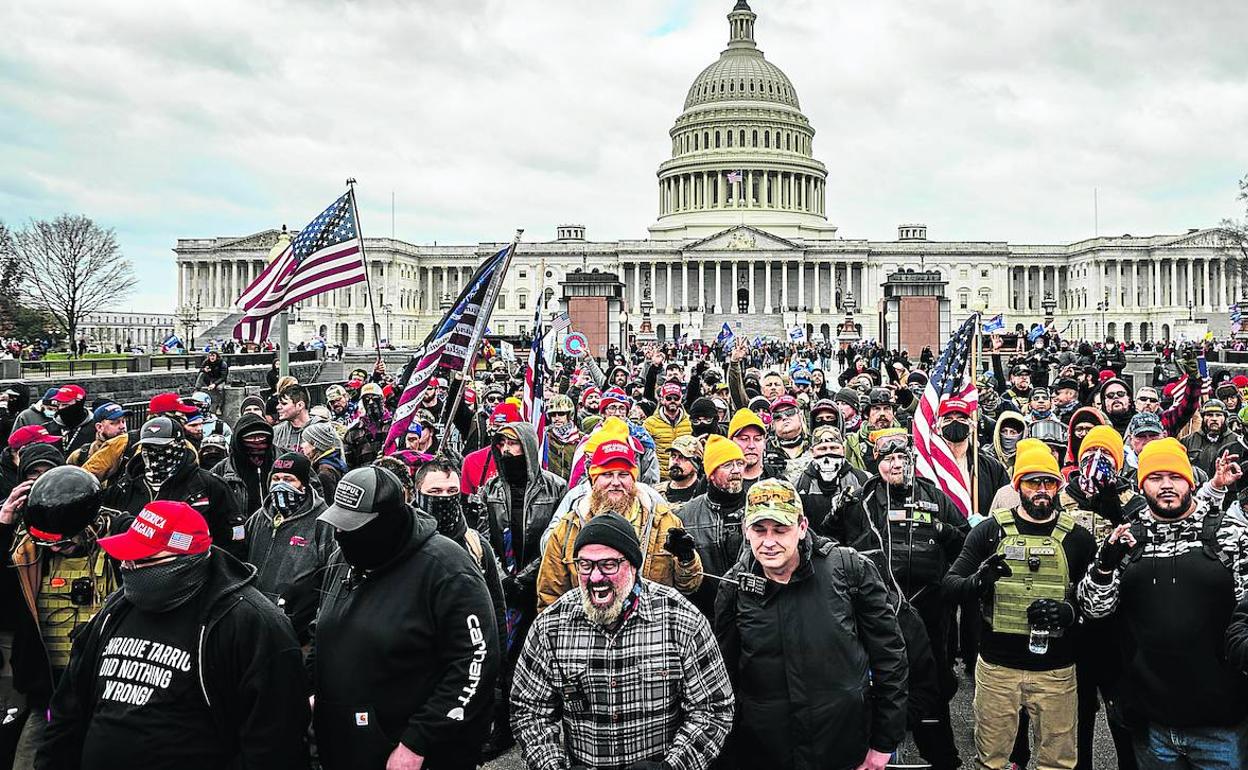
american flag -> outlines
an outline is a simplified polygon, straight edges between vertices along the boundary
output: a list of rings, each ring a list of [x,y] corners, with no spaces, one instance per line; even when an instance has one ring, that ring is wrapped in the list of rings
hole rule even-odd
[[[965,518],[973,514],[972,505],[971,477],[968,470],[955,460],[952,451],[935,426],[940,403],[950,398],[966,400],[977,413],[978,399],[974,376],[967,376],[967,367],[979,318],[979,314],[973,314],[950,339],[930,375],[929,381],[916,411],[912,427],[916,453],[915,462],[917,475],[935,482],[953,502]]]
[[[564,310],[552,317],[549,328],[549,334],[556,334],[571,328],[571,320],[569,314]]]
[[[743,181],[743,171],[732,171],[727,174],[727,181],[730,183],[739,183]]]
[[[326,209],[279,252],[245,290],[235,304],[244,311],[243,317],[234,328],[233,337],[258,343],[268,337],[272,319],[275,314],[304,299],[366,280],[361,237],[355,216],[353,192],[349,190]]]
[[[484,261],[477,269],[445,316],[431,332],[405,369],[401,380],[404,385],[384,446],[384,453],[389,454],[397,450],[419,406],[422,395],[439,372],[447,373],[460,372],[469,367],[493,307],[493,303],[515,247],[512,243]]]
[[[544,410],[544,370],[545,364],[542,352],[545,334],[542,313],[542,301],[539,295],[534,320],[534,334],[525,373],[525,382],[522,401],[523,407],[523,418],[533,424],[537,437],[538,444],[542,449],[542,464],[545,469],[547,462],[547,456],[545,443],[546,421]]]

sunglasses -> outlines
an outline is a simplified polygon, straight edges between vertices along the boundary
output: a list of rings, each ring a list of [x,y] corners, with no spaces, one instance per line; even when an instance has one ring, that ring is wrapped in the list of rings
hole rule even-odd
[[[1145,396],[1138,396],[1136,400],[1142,403],[1158,403],[1159,399],[1153,397]]]
[[[1059,487],[1059,483],[1057,479],[1051,478],[1040,478],[1036,479],[1025,479],[1020,482],[1020,488],[1030,492],[1042,490],[1049,490],[1056,491]]]
[[[797,414],[797,410],[793,409],[787,409],[771,413],[774,419],[786,419],[794,416]]]
[[[672,395],[664,396],[663,399],[666,402],[680,402],[682,397],[678,395]]]
[[[1113,393],[1107,392],[1105,394],[1105,398],[1109,400],[1118,400],[1127,398],[1127,393],[1124,391],[1111,392]]]

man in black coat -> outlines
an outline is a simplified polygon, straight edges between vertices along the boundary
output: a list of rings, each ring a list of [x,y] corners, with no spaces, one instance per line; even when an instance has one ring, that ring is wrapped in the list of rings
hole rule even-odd
[[[475,769],[493,717],[493,693],[501,659],[494,610],[482,573],[465,549],[437,533],[434,519],[416,514],[404,502],[402,483],[388,470],[372,466],[349,471],[338,484],[333,505],[320,517],[334,526],[340,551],[327,570],[311,658],[316,694],[314,724],[322,766],[327,770],[379,770],[384,767]]]
[[[114,593],[74,642],[68,667],[54,695],[44,741],[35,760],[37,770],[135,767],[204,770],[235,766],[299,770],[309,767],[304,735],[308,718],[308,689],[299,646],[288,619],[251,584],[256,570],[214,547],[205,519],[184,502],[158,501],[145,506],[126,532],[99,540],[99,545],[122,565],[123,589]]]
[[[717,599],[715,629],[737,697],[737,718],[730,746],[722,755],[740,767],[810,767],[883,769],[904,736],[907,694],[907,653],[888,592],[873,562],[855,552],[809,532],[801,501],[792,485],[782,480],[762,480],[748,491],[744,525],[750,548],[735,568],[735,582],[725,583]]]

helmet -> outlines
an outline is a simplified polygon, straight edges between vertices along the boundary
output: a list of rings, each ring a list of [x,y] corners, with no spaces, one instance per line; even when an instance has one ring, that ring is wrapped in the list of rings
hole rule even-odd
[[[562,412],[570,414],[574,412],[574,406],[571,398],[563,394],[559,394],[552,397],[549,401],[546,409],[548,415],[550,414]]]
[[[869,393],[868,398],[868,406],[875,406],[884,405],[894,407],[896,406],[896,402],[891,391],[885,388],[872,388]]]
[[[195,403],[201,410],[209,408],[211,406],[212,400],[210,394],[202,391],[196,391],[189,396],[189,400]]]
[[[1047,419],[1034,421],[1027,429],[1027,437],[1038,439],[1047,444],[1054,445],[1066,445],[1068,440],[1068,432],[1066,426],[1057,420]]]
[[[57,542],[74,537],[96,519],[100,510],[102,495],[101,486],[94,475],[77,466],[62,465],[49,470],[39,477],[30,490],[24,510],[24,517],[31,535],[38,540]]]

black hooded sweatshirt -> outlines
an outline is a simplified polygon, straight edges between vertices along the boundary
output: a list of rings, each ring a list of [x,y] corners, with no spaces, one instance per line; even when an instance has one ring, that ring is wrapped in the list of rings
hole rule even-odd
[[[245,516],[249,516],[261,508],[268,491],[269,478],[276,455],[271,443],[259,468],[250,461],[246,446],[242,441],[242,436],[256,432],[258,427],[266,430],[271,440],[273,435],[272,428],[263,418],[255,415],[245,415],[237,421],[231,436],[229,456],[214,467],[212,473],[222,478],[234,493]]]
[[[312,654],[307,664],[313,669],[317,697],[314,723],[324,769],[381,768],[398,741],[438,768],[475,768],[493,716],[493,694],[500,660],[494,608],[480,569],[463,547],[436,533],[436,523],[428,516],[411,514],[414,520],[406,540],[386,565],[364,572],[350,568],[338,551],[326,571],[321,605],[315,627]]]
[[[235,767],[293,770],[309,767],[304,735],[308,721],[308,685],[297,640],[284,614],[251,585],[256,570],[213,546],[205,587],[185,605],[166,613],[147,613],[135,607],[117,590],[76,641],[70,662],[53,699],[45,740],[36,758],[35,767],[96,769],[124,767],[188,770]],[[100,671],[110,660],[119,661],[115,674],[102,675]],[[149,706],[138,705],[145,687],[151,689]],[[151,686],[167,677],[168,687]]]

